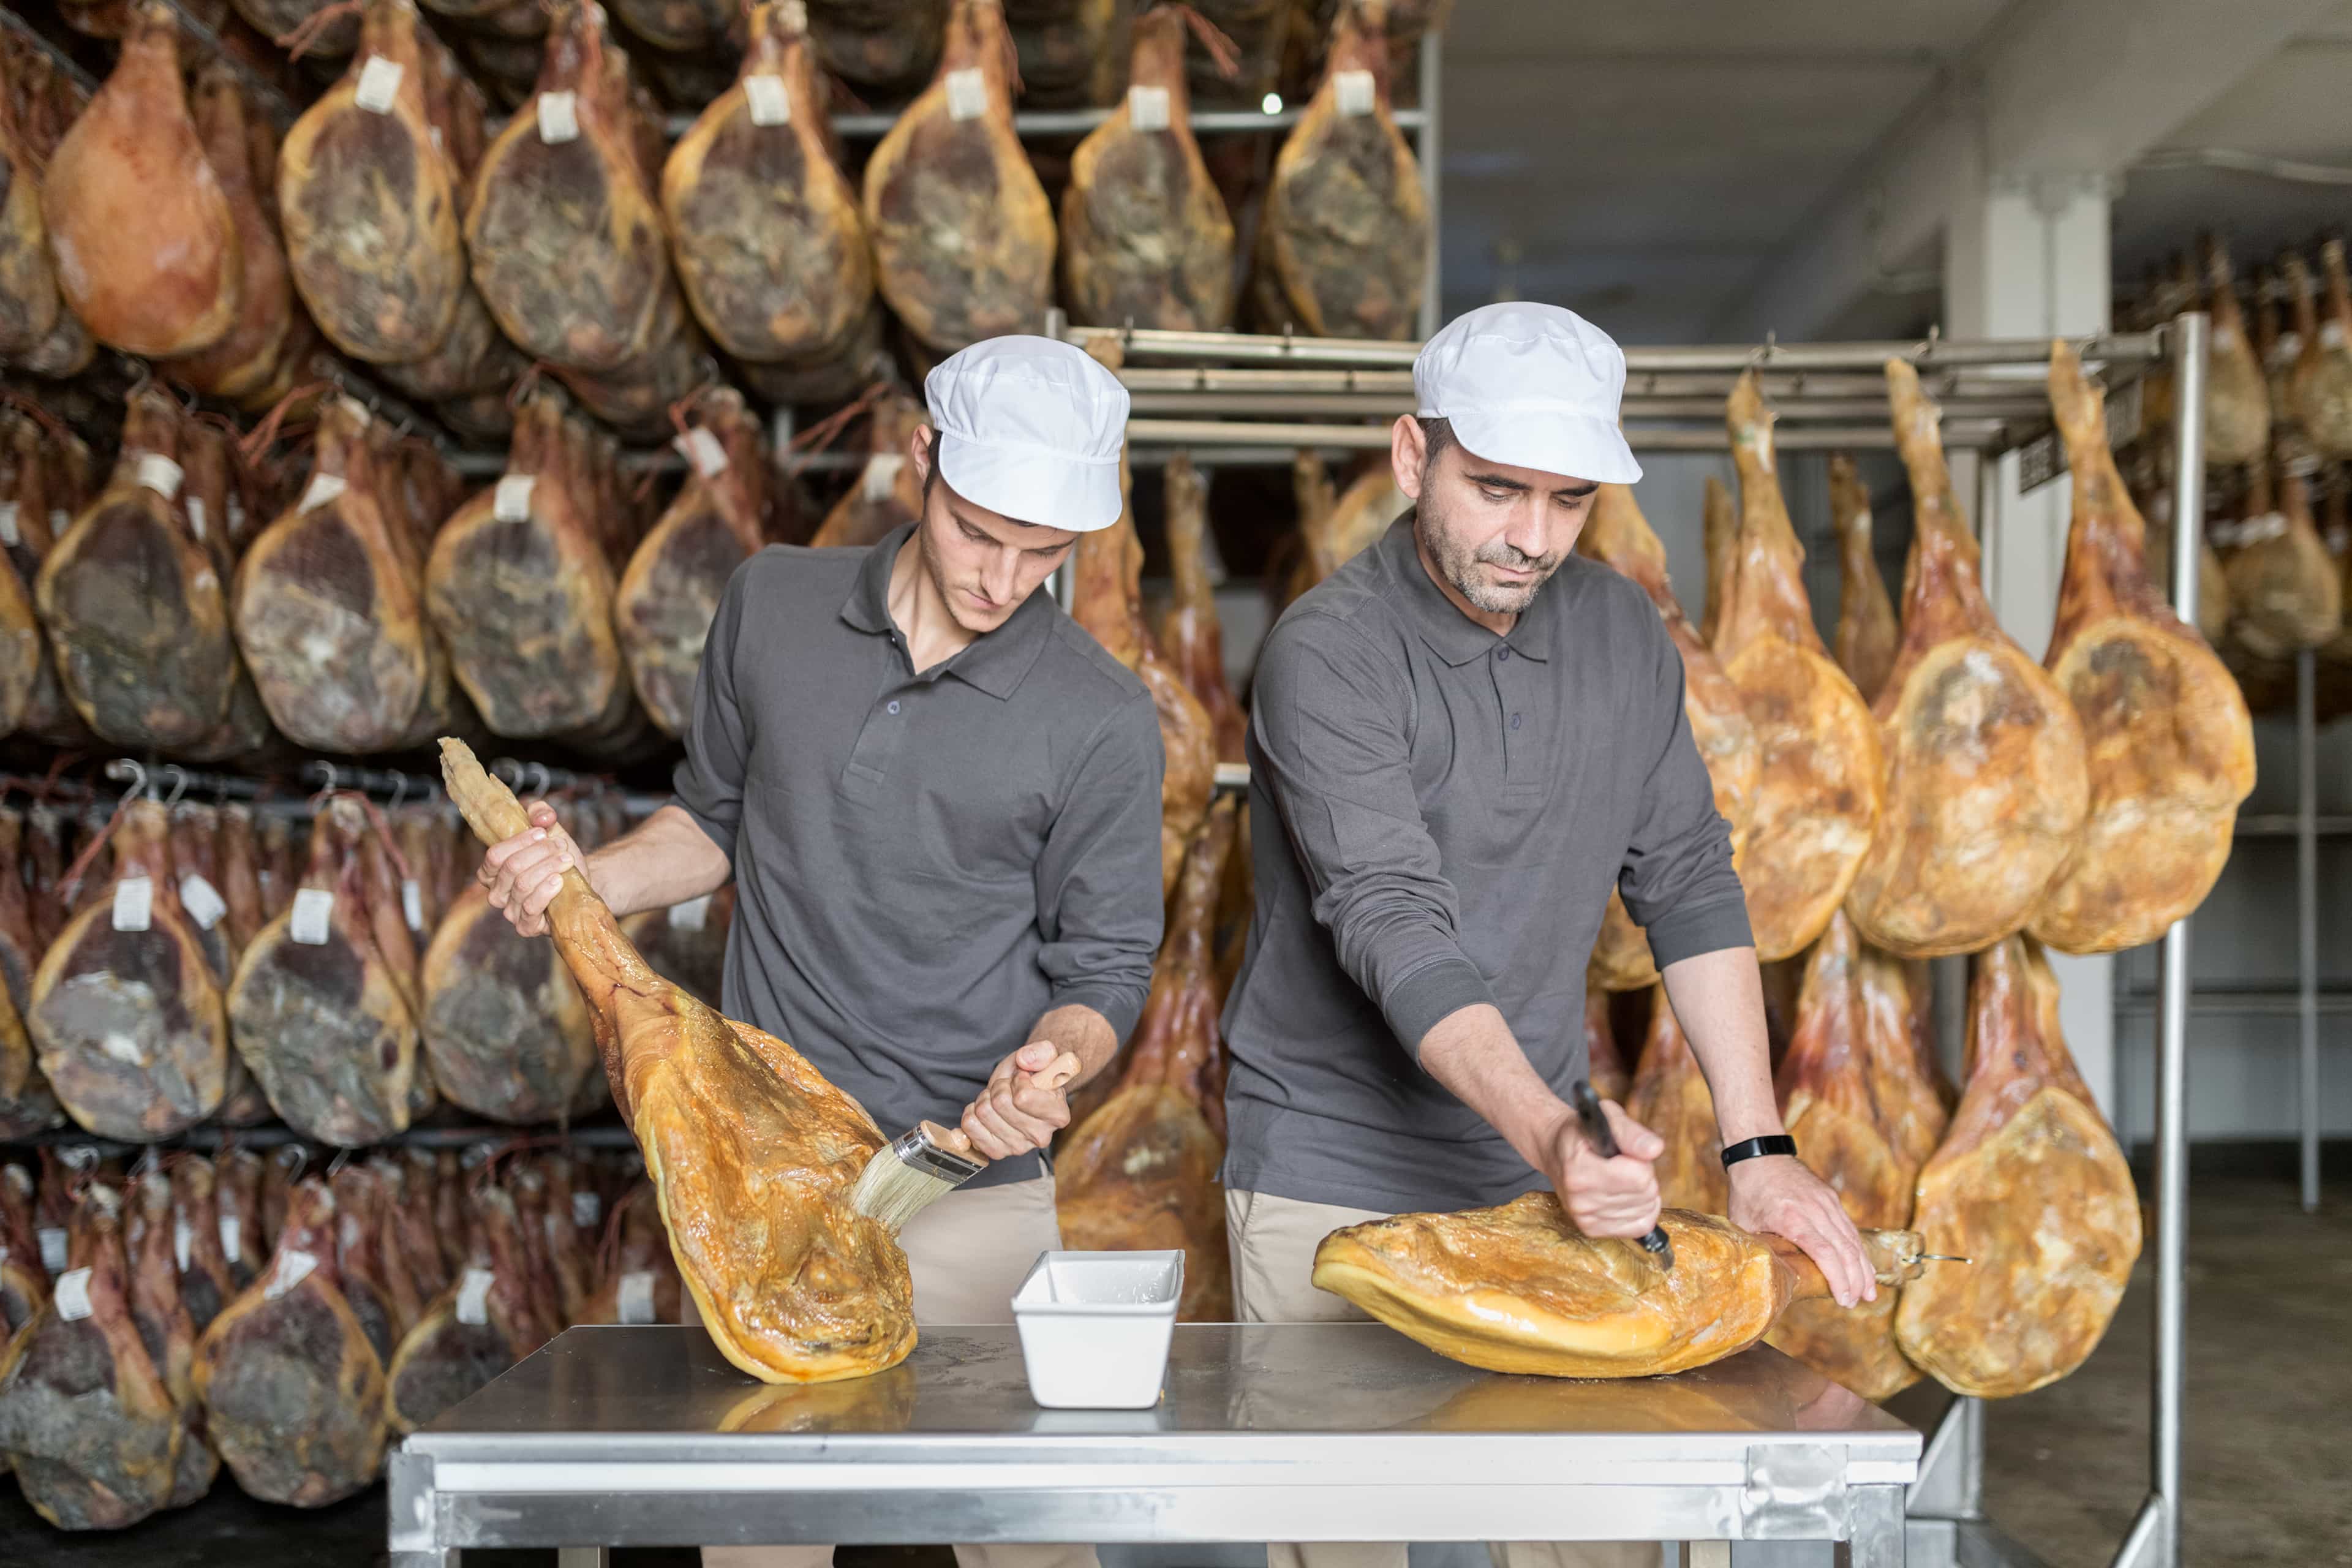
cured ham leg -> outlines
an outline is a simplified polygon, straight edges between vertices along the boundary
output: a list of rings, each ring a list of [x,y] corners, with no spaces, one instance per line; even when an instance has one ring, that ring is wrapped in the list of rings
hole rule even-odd
[[[1706,564],[1706,580],[1701,635],[1711,647],[1717,647],[1723,612],[1727,602],[1738,549],[1738,514],[1727,488],[1714,475],[1707,475],[1703,492],[1703,544]]]
[[[1735,385],[1727,413],[1741,488],[1739,524],[1721,619],[1712,643],[1746,705],[1761,752],[1761,777],[1748,852],[1741,868],[1759,958],[1769,963],[1794,956],[1819,935],[1859,874],[1879,811],[1883,766],[1877,727],[1850,679],[1831,662],[1816,629],[1801,581],[1803,552],[1789,520],[1774,466],[1771,424],[1752,370]]]
[[[680,1272],[718,1348],[740,1369],[768,1383],[818,1382],[879,1372],[905,1358],[916,1341],[908,1264],[886,1228],[851,1210],[847,1198],[863,1166],[887,1141],[859,1104],[826,1082],[783,1041],[720,1016],[650,970],[578,871],[569,869],[548,913],[555,943],[589,1001],[614,1100],[641,1146]],[[530,819],[509,790],[487,775],[463,742],[443,740],[443,768],[450,797],[486,845],[528,830]]]
[[[2205,404],[2204,455],[2209,464],[2237,465],[2261,461],[2268,451],[2272,417],[2267,376],[2246,330],[2226,248],[2209,234],[2201,241],[2209,308],[2212,316]]]
[[[2321,262],[2326,294],[2326,314],[2302,333],[2301,351],[2287,379],[2290,405],[2298,422],[2323,455],[2338,458],[2352,457],[2352,279],[2348,279],[2344,244],[2340,238],[2330,238],[2322,245]],[[2291,279],[2300,276],[2301,262],[2294,258],[2288,273]]]
[[[1221,628],[1206,558],[1208,533],[1206,487],[1186,452],[1171,456],[1165,476],[1167,506],[1165,519],[1171,558],[1171,602],[1160,627],[1160,642],[1184,683],[1209,713],[1213,731],[1217,762],[1245,762],[1244,744],[1246,720],[1225,677]]]
[[[1736,865],[1743,855],[1755,810],[1762,761],[1739,691],[1687,619],[1673,593],[1664,548],[1646,522],[1629,486],[1602,485],[1577,548],[1634,581],[1650,595],[1682,658],[1685,673],[1685,705],[1694,739],[1713,784],[1715,806],[1727,823]],[[1643,931],[1633,923],[1612,889],[1590,968],[1607,991],[1640,990],[1659,979]]]
[[[1972,1264],[1943,1269],[1906,1294],[1895,1320],[1899,1343],[1909,1359],[1956,1393],[1993,1399],[2030,1392],[2069,1373],[2095,1350],[2119,1302],[2143,1239],[2137,1195],[2121,1152],[2074,1067],[2059,1029],[2057,985],[2039,948],[2030,939],[2010,937],[1978,958],[1971,989],[1969,1084],[1945,1139],[1919,1176],[1914,1223],[1933,1252],[1969,1257]]]
[[[1223,866],[1233,846],[1234,805],[1230,798],[1218,801],[1187,857],[1166,942],[1156,963],[1151,993],[1136,1028],[1118,1090],[1064,1141],[1055,1157],[1057,1207],[1066,1246],[1085,1249],[1183,1248],[1186,1258],[1180,1317],[1188,1321],[1229,1321],[1232,1305],[1223,1189],[1216,1179],[1223,1151],[1223,1059],[1210,930]]]
[[[903,524],[916,521],[921,510],[921,485],[908,456],[913,432],[928,423],[924,405],[902,394],[893,393],[882,398],[868,418],[868,456],[858,480],[828,513],[809,542],[814,547],[862,547],[873,545]]]
[[[1336,1230],[1318,1246],[1312,1280],[1438,1353],[1490,1371],[1580,1378],[1619,1378],[1669,1374],[1717,1362],[1757,1342],[1791,1301],[1828,1297],[1826,1279],[1792,1241],[1748,1233],[1721,1219],[1668,1208],[1659,1221],[1672,1243],[1676,1265],[1667,1271],[1633,1240],[1586,1238],[1573,1228],[1553,1194],[1538,1191],[1497,1207],[1463,1213],[1407,1215]],[[1863,1237],[1882,1286],[1916,1277],[1922,1247],[1917,1235],[1877,1230]]]
[[[2063,691],[2001,631],[1977,577],[1978,548],[1957,503],[1937,432],[1939,410],[1923,395],[1913,366],[1897,359],[1886,364],[1895,436],[1911,479],[1916,532],[1906,574],[1904,625],[1894,664],[1874,705],[1885,761],[1881,814],[1845,906],[1864,940],[1904,956],[1924,958],[1974,952],[2021,928],[2079,838],[2088,792],[2082,731]]]
[[[2285,661],[2300,651],[2326,647],[2344,629],[2340,572],[2313,521],[2308,482],[2302,474],[2282,464],[2275,487],[2266,459],[2252,468],[2245,516],[2238,530],[2239,545],[2223,566],[2232,610],[2230,631],[2245,650],[2261,659]]]
[[[1837,452],[1829,460],[1832,521],[1840,542],[1841,584],[1840,614],[1834,641],[1836,659],[1865,701],[1874,703],[1896,658],[1897,626],[1894,606],[1873,550],[1870,500],[1851,457]]]
[[[1910,1032],[1910,996],[1900,961],[1862,946],[1843,913],[1833,920],[1809,956],[1792,1042],[1777,1077],[1783,1118],[1805,1163],[1837,1193],[1849,1218],[1864,1228],[1899,1228],[1911,1224],[1916,1178],[1945,1129],[1947,1110],[1921,1070]],[[1792,1302],[1768,1337],[1769,1342],[1865,1397],[1884,1400],[1916,1380],[1920,1373],[1903,1356],[1894,1338],[1895,1296],[1891,1292],[1849,1310],[1822,1300]]]
[[[1650,1024],[1626,1108],[1633,1119],[1658,1134],[1666,1146],[1654,1166],[1663,1202],[1670,1207],[1719,1215],[1729,1205],[1727,1182],[1720,1160],[1720,1131],[1708,1086],[1661,982],[1653,989]]]
[[[2198,632],[2180,622],[2146,569],[2143,525],[2108,450],[2102,397],[2085,380],[2074,351],[2062,342],[2053,345],[2050,396],[2073,472],[2073,515],[2055,626],[2044,664],[2074,704],[2088,748],[2089,810],[2075,849],[2053,880],[2027,927],[2039,941],[2072,953],[2110,952],[2147,943],[2203,900],[2229,856],[2237,806],[2253,788],[2254,763],[2250,715],[2235,681]]]

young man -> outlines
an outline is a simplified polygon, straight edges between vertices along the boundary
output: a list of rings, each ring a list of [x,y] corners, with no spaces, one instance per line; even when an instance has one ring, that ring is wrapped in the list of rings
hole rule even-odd
[[[1161,931],[1159,805],[1164,752],[1145,688],[1039,589],[1082,533],[1115,523],[1128,396],[1114,376],[1074,347],[1038,338],[1007,337],[969,347],[933,370],[925,385],[933,429],[917,432],[908,455],[924,479],[923,517],[866,552],[768,548],[730,579],[709,636],[674,803],[619,841],[583,858],[541,806],[530,832],[490,849],[481,877],[519,931],[538,932],[565,863],[578,863],[615,913],[667,906],[736,882],[723,1011],[783,1037],[894,1134],[926,1118],[961,1127],[992,1165],[904,1228],[919,1324],[1009,1322],[1009,1299],[1039,1251],[1060,1246],[1052,1181],[1039,1152],[1069,1118],[1066,1093],[1034,1081],[1065,1050],[1079,1058],[1079,1082],[1102,1068],[1138,1019]],[[967,1568],[1092,1568],[1091,1547],[958,1547]],[[829,1561],[830,1547],[710,1549],[705,1563],[799,1568]]]
[[[1328,1321],[1361,1315],[1309,1282],[1315,1247],[1334,1228],[1395,1213],[1477,1207],[1549,1187],[1586,1235],[1639,1237],[1657,1220],[1656,1135],[1607,1105],[1621,1156],[1603,1160],[1582,1135],[1566,1093],[1588,1071],[1581,1031],[1584,968],[1612,887],[1647,932],[1673,1005],[1709,1081],[1727,1149],[1783,1131],[1773,1096],[1758,967],[1727,835],[1683,710],[1683,666],[1653,606],[1634,584],[1570,552],[1601,482],[1632,483],[1641,473],[1617,426],[1625,363],[1614,342],[1564,309],[1502,303],[1461,317],[1428,342],[1414,366],[1419,413],[1392,430],[1392,471],[1415,510],[1284,615],[1260,654],[1249,742],[1258,902],[1248,952],[1223,1019],[1231,1053],[1225,1181],[1236,1304],[1245,1321]],[[1832,1193],[1790,1156],[1766,1154],[1730,1166],[1731,1219],[1799,1242],[1847,1304],[1875,1294],[1859,1239]],[[1402,1545],[1273,1547],[1276,1568],[1403,1568]],[[1656,1562],[1654,1547],[1559,1548],[1511,1543],[1496,1561]]]

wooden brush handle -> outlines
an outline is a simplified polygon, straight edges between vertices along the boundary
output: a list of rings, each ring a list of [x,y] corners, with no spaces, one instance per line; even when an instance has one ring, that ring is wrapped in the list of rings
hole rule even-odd
[[[1050,1090],[1062,1089],[1075,1079],[1081,1068],[1081,1062],[1075,1053],[1064,1050],[1045,1068],[1028,1075],[1037,1086]],[[927,1121],[920,1124],[937,1146],[984,1164],[989,1159],[975,1148],[961,1127],[943,1127],[938,1123]]]

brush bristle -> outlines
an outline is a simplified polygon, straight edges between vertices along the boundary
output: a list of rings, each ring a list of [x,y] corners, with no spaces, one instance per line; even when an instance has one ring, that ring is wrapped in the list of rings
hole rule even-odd
[[[865,1165],[852,1192],[851,1205],[856,1212],[876,1220],[894,1235],[932,1202],[960,1184],[908,1163],[890,1148],[880,1150]]]

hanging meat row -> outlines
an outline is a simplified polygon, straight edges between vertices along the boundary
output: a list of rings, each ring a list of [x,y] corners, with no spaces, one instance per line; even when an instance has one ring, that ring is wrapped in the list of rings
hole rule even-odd
[[[176,1154],[126,1176],[110,1165],[68,1167],[51,1155],[37,1184],[25,1164],[0,1165],[0,1323],[10,1336],[0,1358],[0,1454],[41,1516],[64,1529],[115,1529],[205,1497],[224,1465],[241,1489],[265,1501],[316,1508],[351,1495],[375,1479],[386,1447],[574,1323],[677,1321],[679,1285],[636,1158],[411,1150],[306,1174],[307,1152],[289,1144],[271,1153]]]

